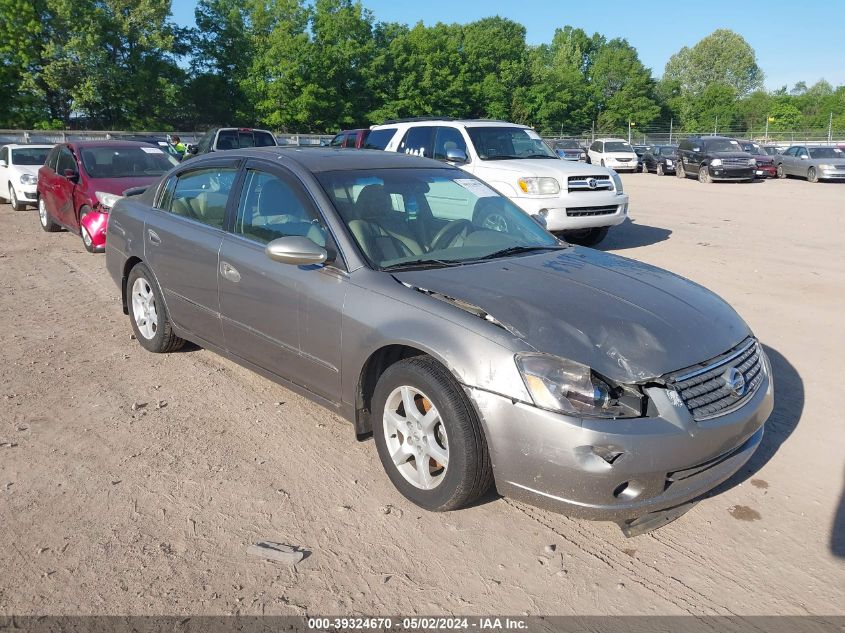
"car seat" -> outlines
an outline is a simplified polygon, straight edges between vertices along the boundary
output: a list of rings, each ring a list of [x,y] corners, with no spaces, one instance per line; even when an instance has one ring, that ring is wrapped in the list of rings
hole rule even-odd
[[[356,213],[359,219],[348,224],[364,250],[374,246],[376,251],[381,249],[388,260],[399,257],[424,254],[424,250],[402,213],[394,211],[391,198],[382,185],[372,184],[364,187],[359,194],[355,204]],[[372,256],[376,253],[367,253]]]

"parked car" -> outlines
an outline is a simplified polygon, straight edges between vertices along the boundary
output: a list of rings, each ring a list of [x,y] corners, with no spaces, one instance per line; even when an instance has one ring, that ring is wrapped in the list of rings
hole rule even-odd
[[[773,157],[767,153],[763,147],[759,144],[749,140],[745,140],[737,139],[742,150],[752,155],[756,162],[755,176],[765,178],[772,178],[776,176],[776,169]]]
[[[646,152],[643,157],[643,171],[647,173],[653,171],[659,176],[674,173],[677,160],[677,145],[659,145],[652,147],[650,151]]]
[[[782,149],[775,145],[761,145],[766,154],[770,156],[775,156],[782,153]]]
[[[559,157],[564,160],[586,162],[586,152],[577,139],[560,139],[552,142],[552,148]]]
[[[370,134],[391,133],[391,138],[385,147],[387,151],[430,157],[455,165],[485,181],[528,213],[542,217],[549,229],[571,241],[586,245],[595,245],[605,237],[610,227],[622,223],[627,216],[628,199],[619,176],[609,169],[559,159],[534,130],[526,126],[506,122],[483,120],[411,119],[373,127]],[[489,222],[499,221],[494,216]]]
[[[634,151],[638,158],[638,169],[644,173],[648,172],[646,171],[644,160],[644,156],[654,148],[650,145],[633,145]]]
[[[330,141],[329,146],[334,147],[362,149],[369,129],[353,129],[351,130],[344,130],[340,132]]]
[[[43,164],[53,145],[38,145],[10,144],[0,147],[0,199],[8,201],[14,210],[23,210],[28,205],[37,205],[36,193],[38,168]]]
[[[697,176],[699,182],[710,183],[716,180],[734,180],[753,182],[757,164],[755,159],[750,153],[743,151],[738,141],[734,139],[720,136],[709,136],[699,137],[693,136],[679,142],[676,175],[682,179],[690,175]]]
[[[821,180],[845,180],[845,152],[838,147],[815,147],[803,145],[796,145],[789,148],[782,154],[775,157],[777,177],[784,178],[791,175],[805,178],[810,182],[817,182]]]
[[[151,184],[179,162],[159,148],[148,143],[108,140],[74,142],[57,145],[50,151],[37,176],[37,200],[41,227],[48,232],[54,232],[64,228],[81,236],[85,249],[92,253],[104,250],[109,211],[126,190]]]
[[[185,158],[212,152],[251,147],[278,146],[275,136],[270,131],[251,128],[213,128],[198,140],[196,144],[188,144]]]
[[[633,172],[639,170],[639,159],[633,148],[628,142],[621,139],[606,138],[598,139],[591,144],[587,153],[587,162],[604,167],[608,167],[618,171],[629,171]]]
[[[629,533],[663,523],[739,469],[757,448],[774,402],[770,367],[763,348],[731,306],[697,284],[647,264],[558,241],[507,198],[467,172],[427,158],[372,151],[252,149],[182,163],[144,193],[118,202],[108,227],[106,262],[139,345],[152,352],[173,352],[189,339],[308,397],[349,420],[360,438],[372,433],[381,462],[394,486],[413,503],[433,511],[453,510],[471,503],[494,484],[501,494],[568,514],[619,521]]]

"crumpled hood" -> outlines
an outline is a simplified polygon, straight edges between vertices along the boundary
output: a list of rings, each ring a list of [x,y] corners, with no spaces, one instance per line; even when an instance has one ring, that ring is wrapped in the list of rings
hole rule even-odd
[[[98,191],[122,196],[125,190],[136,187],[147,186],[160,180],[162,176],[158,176],[125,177],[119,178],[90,178],[88,182],[88,188],[92,194]]]
[[[609,170],[603,167],[582,163],[549,158],[551,159],[535,159],[491,160],[482,161],[481,163],[485,170],[489,170],[506,174],[513,174],[514,178],[529,175],[557,177],[561,182],[565,183],[568,176],[610,174]]]
[[[729,350],[750,334],[749,328],[733,309],[715,294],[693,282],[664,270],[625,258],[590,249],[574,247],[565,250],[494,260],[483,263],[456,267],[392,273],[403,284],[438,293],[478,307],[504,325],[537,351],[555,354],[590,366],[602,375],[619,382],[640,382],[708,360]]]

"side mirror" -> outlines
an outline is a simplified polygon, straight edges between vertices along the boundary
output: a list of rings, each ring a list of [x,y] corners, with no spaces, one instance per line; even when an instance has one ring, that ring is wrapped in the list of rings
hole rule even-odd
[[[699,147],[693,147],[692,150],[694,152],[700,152],[701,150],[701,148]]]
[[[0,160],[0,167],[4,168],[8,167],[8,165],[6,161],[4,160]]]
[[[801,154],[800,157],[801,160],[806,160],[808,159],[808,155],[804,154]]]
[[[78,182],[79,176],[78,172],[70,168],[64,170],[62,175],[68,180],[72,182]]]
[[[454,148],[446,151],[446,160],[450,162],[462,163],[466,163],[468,161],[468,157],[465,151],[460,149]]]
[[[538,213],[531,216],[532,219],[539,224],[542,228],[547,230],[547,221],[546,216]]]
[[[265,252],[271,260],[282,263],[294,265],[318,265],[326,262],[328,258],[328,253],[326,249],[318,245],[309,238],[302,236],[288,236],[275,239],[266,245]]]

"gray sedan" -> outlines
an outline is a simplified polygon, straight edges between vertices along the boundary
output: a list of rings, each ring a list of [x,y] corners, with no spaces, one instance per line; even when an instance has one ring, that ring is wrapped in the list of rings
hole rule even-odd
[[[845,180],[845,154],[839,147],[817,147],[796,145],[790,147],[782,154],[775,156],[776,170],[778,178],[785,178],[791,175],[805,178],[812,183],[821,180]]]
[[[761,345],[732,307],[699,285],[653,266],[559,241],[506,198],[462,170],[420,157],[363,150],[264,148],[198,157],[176,168],[142,194],[121,200],[112,210],[107,235],[106,266],[122,292],[124,308],[139,343],[151,352],[168,352],[191,340],[311,398],[351,422],[359,439],[372,434],[386,474],[405,497],[429,510],[452,510],[471,503],[493,485],[502,494],[569,514],[618,521],[629,533],[663,523],[740,468],[759,445],[774,398],[769,363]]]

